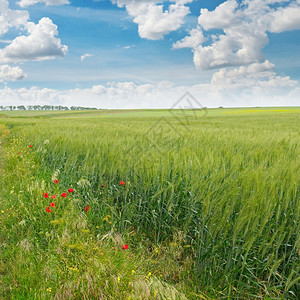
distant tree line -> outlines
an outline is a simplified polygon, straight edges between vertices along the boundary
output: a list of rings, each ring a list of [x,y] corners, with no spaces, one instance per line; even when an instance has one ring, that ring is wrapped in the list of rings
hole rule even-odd
[[[97,110],[97,108],[86,107],[76,106],[66,107],[68,106],[64,106],[42,105],[44,106],[38,105],[29,105],[27,106],[21,105],[19,106],[0,106],[0,110],[11,111],[17,111],[34,110],[38,111],[53,110],[62,110],[67,111],[72,110],[70,111],[83,110]]]

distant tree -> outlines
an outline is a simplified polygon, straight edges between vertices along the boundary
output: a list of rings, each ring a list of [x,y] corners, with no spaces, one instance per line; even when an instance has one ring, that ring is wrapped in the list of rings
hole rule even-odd
[[[62,110],[66,111],[73,110],[71,111],[88,110],[99,110],[96,108],[92,107],[72,106],[69,108],[68,106],[56,105],[58,106],[50,105],[42,105],[44,106],[38,105],[31,105],[23,106],[25,105],[21,105],[17,106],[0,106],[0,110],[12,110],[10,111],[17,110],[22,110],[20,111],[29,110],[41,110],[45,111],[52,110]]]
[[[51,106],[49,105],[43,105],[42,108],[42,110],[50,110],[51,108]]]

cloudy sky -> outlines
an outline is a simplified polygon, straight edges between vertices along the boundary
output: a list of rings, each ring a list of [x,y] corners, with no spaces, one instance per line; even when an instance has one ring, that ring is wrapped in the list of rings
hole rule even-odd
[[[101,108],[170,108],[188,90],[202,105],[207,107],[268,106],[300,105],[300,0],[175,0],[171,1],[139,0],[0,0],[0,105],[26,105],[31,104],[74,105],[91,106]]]

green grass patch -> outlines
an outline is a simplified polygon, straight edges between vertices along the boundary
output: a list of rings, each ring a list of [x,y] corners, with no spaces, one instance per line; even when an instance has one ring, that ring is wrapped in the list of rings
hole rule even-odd
[[[119,299],[195,299],[226,298],[251,299],[255,298],[268,299],[296,298],[299,293],[300,171],[300,114],[297,108],[280,108],[238,110],[209,110],[205,116],[200,112],[161,111],[125,112],[81,118],[2,118],[0,125],[11,129],[9,135],[3,133],[2,151],[1,200],[5,213],[1,215],[2,277],[4,296],[46,297],[50,295],[67,299],[71,295],[80,299],[92,297]],[[49,203],[43,198],[42,193],[59,195],[69,188],[75,189],[66,199],[59,196],[55,207],[47,214],[45,210]],[[58,184],[53,183],[54,178],[60,179]],[[130,245],[127,250],[121,248],[126,244]],[[13,256],[17,258],[14,262],[8,258]],[[42,276],[48,279],[41,283]]]

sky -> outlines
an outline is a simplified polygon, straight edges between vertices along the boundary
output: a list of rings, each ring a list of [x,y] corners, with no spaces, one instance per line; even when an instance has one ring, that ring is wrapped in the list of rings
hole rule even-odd
[[[0,105],[45,105],[85,106],[101,108],[172,108],[187,91],[197,100],[198,105],[207,107],[300,106],[300,0],[175,0],[171,1],[141,0],[0,0]]]

